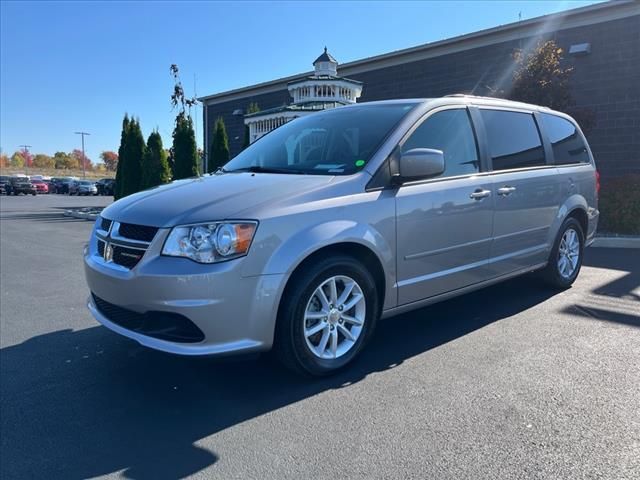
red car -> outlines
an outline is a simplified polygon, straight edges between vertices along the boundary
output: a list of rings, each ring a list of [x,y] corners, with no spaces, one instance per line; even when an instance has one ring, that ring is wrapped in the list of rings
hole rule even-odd
[[[47,184],[44,181],[35,179],[30,182],[35,186],[37,194],[48,194],[49,192],[49,188]]]

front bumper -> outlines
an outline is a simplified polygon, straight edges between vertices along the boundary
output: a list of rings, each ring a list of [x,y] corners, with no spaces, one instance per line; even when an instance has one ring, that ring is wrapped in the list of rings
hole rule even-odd
[[[241,275],[242,258],[216,264],[202,265],[187,259],[161,256],[160,249],[169,230],[161,230],[139,263],[131,270],[105,261],[97,254],[96,241],[94,235],[84,257],[85,274],[89,288],[94,295],[107,302],[137,313],[160,312],[178,314],[187,318],[204,333],[204,340],[194,343],[163,340],[125,328],[99,310],[93,297],[89,297],[88,306],[95,319],[108,328],[145,346],[170,353],[185,355],[210,355],[269,350],[272,345],[278,304],[284,281],[284,275],[266,275],[247,277]]]

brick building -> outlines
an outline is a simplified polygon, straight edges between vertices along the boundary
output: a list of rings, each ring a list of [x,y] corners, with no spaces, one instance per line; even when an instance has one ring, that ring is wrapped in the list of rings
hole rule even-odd
[[[594,114],[594,126],[587,135],[603,178],[640,171],[640,1],[619,1],[594,5],[536,18],[347,63],[339,67],[340,75],[362,82],[365,86],[358,102],[400,98],[435,97],[461,92],[486,95],[496,88],[508,90],[512,77],[513,62],[512,55],[516,49],[527,49],[543,39],[552,39],[565,50],[565,62],[574,67],[571,83],[572,95],[577,107],[589,109]],[[298,75],[202,97],[204,108],[204,145],[208,147],[216,118],[223,117],[229,134],[231,155],[236,155],[242,148],[244,137],[244,115],[250,103],[256,102],[263,111],[291,103],[288,83],[308,77],[313,72],[305,72]]]

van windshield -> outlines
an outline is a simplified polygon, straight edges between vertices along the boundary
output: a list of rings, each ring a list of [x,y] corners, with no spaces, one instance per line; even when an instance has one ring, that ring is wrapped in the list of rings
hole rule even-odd
[[[400,103],[364,105],[333,109],[311,114],[286,123],[253,143],[223,167],[222,172],[240,172],[245,171],[274,173],[337,175],[348,175],[361,170],[368,162],[387,136],[398,123],[417,103],[404,102]]]

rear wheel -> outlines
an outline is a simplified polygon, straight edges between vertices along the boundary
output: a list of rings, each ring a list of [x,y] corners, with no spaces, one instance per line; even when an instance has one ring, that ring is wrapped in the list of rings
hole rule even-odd
[[[549,258],[548,264],[542,272],[543,279],[550,285],[556,288],[564,289],[570,287],[576,279],[579,273],[582,263],[584,247],[584,234],[580,224],[574,217],[570,217],[565,220],[560,229]]]
[[[380,307],[374,279],[365,267],[355,259],[345,256],[332,256],[306,266],[291,279],[283,298],[277,323],[274,350],[284,365],[295,371],[309,375],[320,376],[331,374],[347,365],[358,355],[373,333],[379,314]]]

